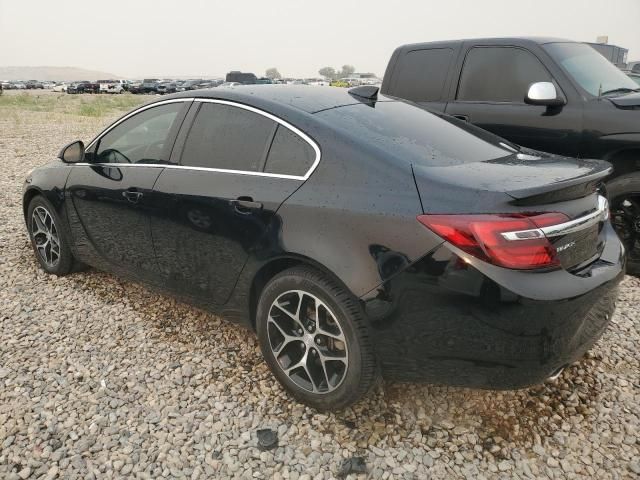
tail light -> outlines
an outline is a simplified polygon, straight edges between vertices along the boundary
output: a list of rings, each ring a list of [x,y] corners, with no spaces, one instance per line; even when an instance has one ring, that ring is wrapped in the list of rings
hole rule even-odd
[[[473,256],[498,266],[514,269],[531,269],[560,266],[560,262],[555,248],[540,229],[546,227],[566,222],[569,218],[561,213],[544,213],[540,214],[491,214],[469,215],[418,215],[418,221],[455,246]]]

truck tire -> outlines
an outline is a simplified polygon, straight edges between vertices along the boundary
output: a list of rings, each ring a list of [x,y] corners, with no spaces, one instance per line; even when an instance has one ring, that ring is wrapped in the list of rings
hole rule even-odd
[[[631,275],[640,276],[640,172],[632,172],[615,178],[607,183],[607,190],[610,198],[612,222],[627,250],[628,260],[627,273]]]

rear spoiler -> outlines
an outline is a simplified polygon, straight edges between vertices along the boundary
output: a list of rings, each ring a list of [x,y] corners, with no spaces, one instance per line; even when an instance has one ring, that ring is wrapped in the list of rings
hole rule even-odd
[[[590,172],[589,174],[553,183],[517,190],[511,190],[504,192],[516,200],[515,205],[534,205],[552,203],[560,201],[583,197],[594,192],[598,189],[600,183],[613,172],[613,167],[609,164],[605,162],[601,162],[603,166],[601,169]]]

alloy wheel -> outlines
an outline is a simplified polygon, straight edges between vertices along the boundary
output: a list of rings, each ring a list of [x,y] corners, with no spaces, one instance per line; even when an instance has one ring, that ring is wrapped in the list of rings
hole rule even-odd
[[[31,219],[31,234],[38,253],[45,264],[50,268],[55,268],[60,259],[60,241],[57,228],[52,216],[44,206],[37,206],[33,211]]]
[[[344,380],[348,366],[348,353],[347,342],[337,317],[325,303],[313,294],[300,290],[291,290],[279,295],[270,307],[267,323],[267,331],[270,348],[280,368],[297,386],[309,392],[320,394],[324,394],[334,391]]]

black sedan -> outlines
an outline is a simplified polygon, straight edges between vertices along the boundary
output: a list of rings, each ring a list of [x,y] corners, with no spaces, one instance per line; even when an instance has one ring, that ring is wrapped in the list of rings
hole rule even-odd
[[[341,409],[365,395],[380,373],[386,378],[500,389],[518,388],[544,381],[584,354],[604,332],[614,309],[617,287],[624,270],[624,250],[609,221],[607,199],[600,183],[611,170],[606,162],[553,156],[519,147],[462,122],[379,94],[372,86],[349,90],[287,86],[249,86],[180,93],[142,106],[112,124],[85,147],[77,141],[62,149],[58,159],[28,174],[24,190],[24,215],[36,258],[45,271],[61,276],[87,264],[162,289],[255,330],[266,361],[279,381],[293,396],[318,409]]]

